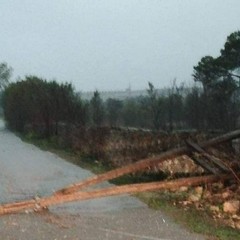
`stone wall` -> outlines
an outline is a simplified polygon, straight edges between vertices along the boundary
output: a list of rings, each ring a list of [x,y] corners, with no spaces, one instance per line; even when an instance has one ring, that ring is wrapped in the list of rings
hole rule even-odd
[[[170,149],[185,145],[185,140],[190,139],[197,142],[206,140],[208,138],[205,134],[190,132],[180,132],[173,134],[169,134],[161,132],[157,132],[140,130],[134,130],[118,128],[91,128],[87,129],[81,129],[75,130],[71,138],[73,149],[80,154],[86,156],[91,156],[91,157],[108,164],[113,167],[123,166],[137,161],[166,151]],[[191,159],[186,156],[176,158],[172,159],[149,170],[152,171],[158,171],[161,169],[173,173],[177,171],[186,173],[199,170],[199,168],[193,163]]]

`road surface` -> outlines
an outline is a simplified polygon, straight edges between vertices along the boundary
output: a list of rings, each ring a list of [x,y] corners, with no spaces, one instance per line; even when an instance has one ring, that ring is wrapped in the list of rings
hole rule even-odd
[[[120,239],[139,240],[199,240],[206,239],[202,236],[191,233],[182,227],[174,223],[164,214],[160,211],[150,209],[136,198],[125,195],[65,204],[55,207],[51,207],[48,211],[40,213],[24,213],[0,217],[0,240],[50,239],[57,240],[65,239],[98,240],[116,240]],[[32,145],[24,142],[5,128],[3,123],[0,119],[0,202],[3,203],[43,196],[51,194],[56,190],[92,175],[92,173],[70,163],[49,152],[43,151]],[[105,186],[110,183],[104,183]]]

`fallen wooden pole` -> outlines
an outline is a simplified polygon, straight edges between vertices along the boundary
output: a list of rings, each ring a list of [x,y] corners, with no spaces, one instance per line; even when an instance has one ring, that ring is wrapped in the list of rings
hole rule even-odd
[[[205,151],[197,144],[193,142],[189,141],[187,141],[187,143],[192,149],[201,154],[207,159],[220,169],[223,173],[225,173],[229,172],[229,170],[224,164],[221,160],[213,156],[212,156]]]
[[[34,209],[35,208],[37,203],[36,200],[32,199],[29,200],[20,202],[12,203],[11,203],[0,205],[0,215],[16,213],[26,210],[30,209]]]
[[[132,164],[113,170],[107,172],[102,174],[91,177],[83,181],[76,183],[73,184],[65,188],[59,190],[55,193],[56,195],[61,194],[59,195],[72,193],[82,189],[85,187],[103,182],[104,181],[110,180],[129,173],[133,173],[137,171],[146,169],[147,168],[155,165],[168,159],[185,154],[186,154],[192,151],[187,147],[179,147],[181,148],[176,148],[172,150],[170,150],[159,155],[154,157],[144,159]],[[199,144],[200,147],[203,148],[219,144],[240,137],[240,130],[237,130],[226,134],[207,141]]]
[[[188,155],[195,163],[203,168],[206,172],[211,174],[218,175],[220,174],[219,170],[209,165],[208,164],[205,160],[195,156],[193,153],[189,153]]]
[[[35,200],[33,199],[26,201],[8,204],[0,205],[0,215],[7,214],[11,214],[32,209],[35,210],[43,209],[55,205],[69,202],[86,200],[110,196],[131,193],[136,193],[148,191],[177,189],[183,186],[197,186],[203,184],[226,180],[231,178],[233,176],[225,175],[215,176],[214,174],[209,176],[205,176],[188,178],[184,178],[176,180],[168,181],[156,182],[148,183],[132,184],[120,186],[115,186],[102,189],[93,190],[88,192],[75,192],[70,194],[58,195],[53,195]]]

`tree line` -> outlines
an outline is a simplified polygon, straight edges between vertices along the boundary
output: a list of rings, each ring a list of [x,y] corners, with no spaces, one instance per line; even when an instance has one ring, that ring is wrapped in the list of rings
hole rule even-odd
[[[159,93],[152,83],[148,82],[147,95],[121,100],[111,98],[105,101],[102,100],[99,92],[95,91],[92,99],[88,101],[81,98],[80,94],[76,92],[71,84],[67,83],[61,84],[55,81],[49,81],[33,76],[28,76],[21,80],[9,84],[8,81],[12,70],[6,63],[0,64],[0,88],[4,88],[2,99],[2,103],[5,119],[9,127],[16,131],[23,132],[28,129],[38,132],[40,128],[43,135],[47,137],[57,135],[62,126],[92,127],[108,126],[119,127],[121,126],[143,128],[168,131],[187,129],[206,130],[206,129],[226,131],[238,127],[240,112],[239,72],[240,66],[240,32],[238,31],[229,35],[218,57],[207,56],[203,57],[193,69],[193,77],[195,84],[192,88],[187,88],[182,85],[178,85],[175,80],[164,95]]]

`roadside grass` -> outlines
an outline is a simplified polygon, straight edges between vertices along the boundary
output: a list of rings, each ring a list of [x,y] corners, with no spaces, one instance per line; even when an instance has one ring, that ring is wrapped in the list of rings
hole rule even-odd
[[[147,192],[136,194],[136,196],[144,202],[150,207],[157,210],[161,209],[164,212],[178,223],[186,227],[195,233],[204,234],[206,235],[207,239],[212,240],[240,240],[240,234],[239,230],[236,230],[229,227],[224,226],[214,220],[207,211],[199,210],[192,206],[192,207],[185,208],[182,206],[178,205],[178,202],[186,199],[186,193],[165,191],[163,192]]]
[[[214,221],[208,213],[209,212],[196,210],[194,207],[184,208],[177,203],[185,199],[187,193],[163,191],[161,192],[147,192],[135,194],[135,196],[145,203],[151,208],[164,211],[169,216],[177,223],[187,228],[193,232],[205,235],[208,240],[240,240],[240,231],[222,225]],[[104,165],[101,161],[97,161],[90,157],[86,157],[74,152],[70,149],[59,147],[54,139],[47,140],[21,135],[21,139],[26,142],[33,144],[43,150],[52,152],[64,159],[80,167],[90,171],[96,174],[100,174],[112,169],[108,166]],[[164,175],[135,175],[129,174],[109,181],[114,184],[119,185],[142,182],[147,182],[165,179]]]

